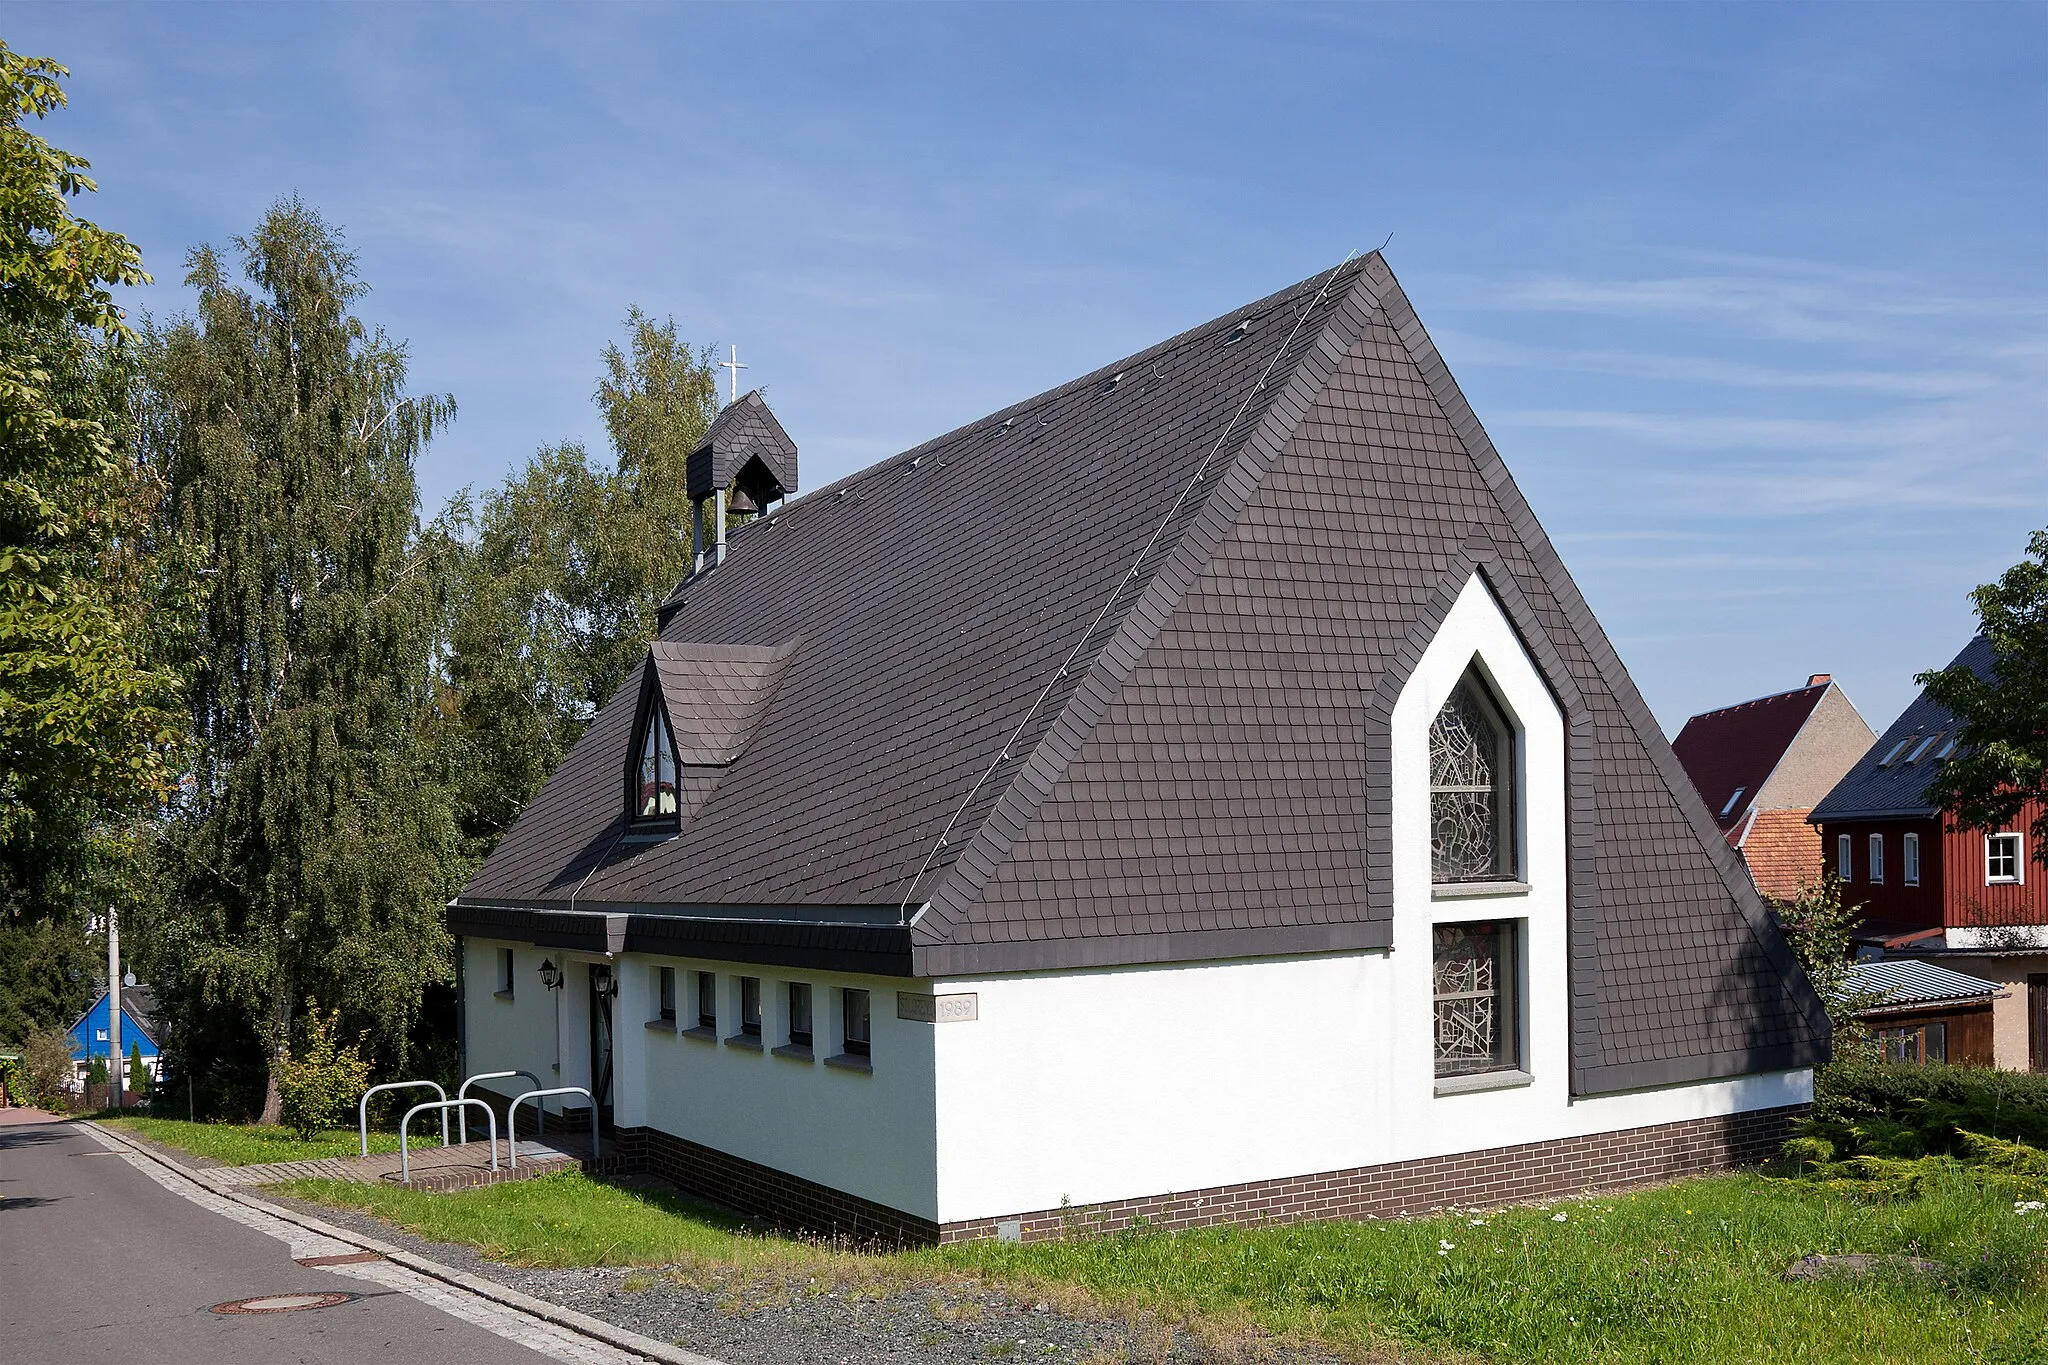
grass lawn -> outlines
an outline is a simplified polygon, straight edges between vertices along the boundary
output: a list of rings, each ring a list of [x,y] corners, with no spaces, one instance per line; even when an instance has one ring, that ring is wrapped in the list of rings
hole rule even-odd
[[[272,1162],[359,1155],[359,1136],[355,1128],[326,1130],[311,1141],[301,1141],[285,1128],[240,1124],[208,1123],[138,1116],[114,1118],[95,1116],[103,1124],[230,1165],[247,1165]],[[398,1135],[374,1130],[368,1134],[372,1153],[398,1151]],[[430,1138],[415,1133],[417,1145],[438,1144],[438,1127]]]
[[[1392,1349],[1408,1357],[1562,1362],[1770,1362],[1975,1361],[2048,1365],[2048,1213],[2016,1214],[2010,1199],[1983,1194],[1965,1177],[1912,1201],[1872,1202],[1806,1182],[1747,1175],[1701,1178],[1638,1193],[1488,1214],[1164,1234],[1144,1230],[1024,1246],[984,1243],[871,1256],[747,1233],[686,1200],[601,1185],[574,1174],[447,1195],[309,1181],[285,1188],[307,1201],[366,1210],[426,1237],[475,1245],[496,1259],[524,1265],[676,1265],[679,1279],[801,1273],[822,1286],[966,1275],[1020,1283],[1121,1312],[1150,1312],[1221,1336],[1248,1322],[1279,1336],[1311,1339],[1361,1354]],[[1945,1282],[1883,1276],[1859,1283],[1785,1283],[1782,1270],[1808,1252],[1910,1252],[1954,1267]]]

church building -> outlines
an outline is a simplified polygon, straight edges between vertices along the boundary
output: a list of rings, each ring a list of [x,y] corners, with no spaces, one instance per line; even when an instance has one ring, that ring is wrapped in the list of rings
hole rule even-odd
[[[687,467],[702,536],[697,568],[660,609],[658,639],[447,913],[461,946],[465,1070],[520,1070],[593,1091],[627,1164],[783,1225],[895,1242],[1044,1238],[1069,1227],[1342,1217],[1497,1203],[1695,1172],[1769,1156],[1810,1101],[1828,1022],[1743,870],[1380,255],[1343,265],[797,499],[797,447],[756,392],[722,411]],[[728,538],[724,511],[757,513]]]

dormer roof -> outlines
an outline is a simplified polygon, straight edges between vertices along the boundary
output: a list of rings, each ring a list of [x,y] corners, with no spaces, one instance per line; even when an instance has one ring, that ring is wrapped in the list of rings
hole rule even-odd
[[[727,645],[658,640],[650,647],[649,660],[670,726],[677,762],[686,766],[726,767],[737,759],[773,697],[799,642],[794,640],[775,646]]]

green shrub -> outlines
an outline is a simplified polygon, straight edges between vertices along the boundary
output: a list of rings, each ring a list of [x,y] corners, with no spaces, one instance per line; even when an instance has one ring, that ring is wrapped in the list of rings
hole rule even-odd
[[[295,1055],[289,1048],[280,1062],[278,1083],[282,1121],[301,1141],[310,1141],[322,1131],[342,1123],[369,1084],[370,1064],[360,1056],[355,1045],[337,1047],[334,1036],[339,1010],[323,1015],[316,1002],[310,1003],[302,1047]]]
[[[33,1034],[25,1041],[20,1066],[23,1104],[59,1113],[67,1107],[69,1083],[73,1075],[72,1045],[69,1035],[61,1030],[49,1029]]]

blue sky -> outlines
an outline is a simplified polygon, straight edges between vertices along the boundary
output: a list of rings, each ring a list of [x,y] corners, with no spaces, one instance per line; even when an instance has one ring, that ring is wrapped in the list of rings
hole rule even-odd
[[[460,485],[492,483],[542,442],[603,436],[590,400],[600,352],[633,302],[741,355],[798,442],[811,488],[1392,238],[1386,255],[1662,722],[1834,672],[1880,730],[1972,630],[1966,591],[2019,557],[2028,531],[2048,523],[2048,98],[2048,8],[1056,5],[811,6],[70,6],[9,8],[8,43],[70,64],[72,105],[46,132],[94,161],[103,189],[83,211],[138,240],[159,282],[134,303],[160,315],[184,309],[183,252],[246,231],[274,198],[296,191],[343,228],[373,289],[364,313],[410,346],[414,386],[455,395],[461,415],[421,468],[429,512]]]

